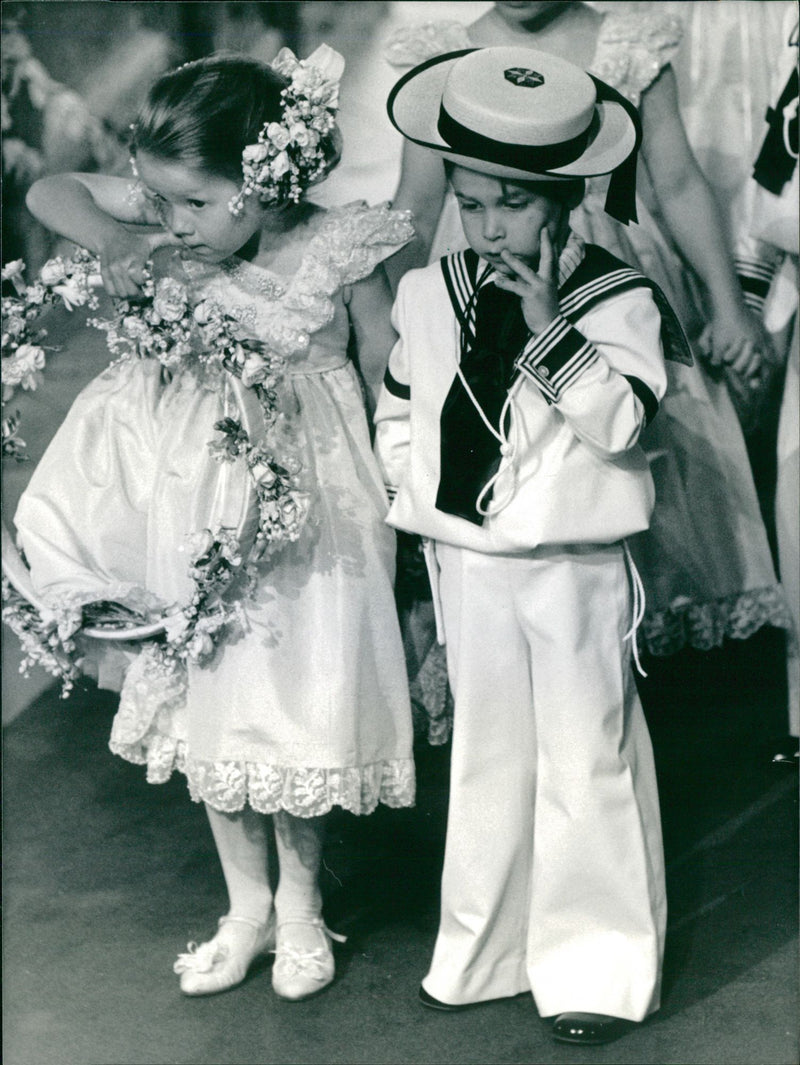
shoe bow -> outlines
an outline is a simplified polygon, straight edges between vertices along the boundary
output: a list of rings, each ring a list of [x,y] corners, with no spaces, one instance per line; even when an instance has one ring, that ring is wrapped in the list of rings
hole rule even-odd
[[[188,944],[187,953],[179,954],[173,966],[174,973],[179,974],[186,972],[206,973],[211,972],[215,964],[225,959],[228,952],[225,946],[216,943],[212,940],[199,945],[193,941]]]

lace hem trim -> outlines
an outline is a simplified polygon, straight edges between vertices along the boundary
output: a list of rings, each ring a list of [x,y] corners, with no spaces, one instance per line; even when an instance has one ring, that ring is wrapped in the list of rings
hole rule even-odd
[[[771,586],[749,591],[733,597],[703,604],[690,603],[646,616],[639,632],[645,649],[654,656],[666,657],[688,646],[701,651],[720,647],[725,639],[747,639],[761,628],[768,625],[793,631],[791,616],[780,587]]]
[[[385,760],[361,767],[329,768],[305,767],[287,767],[251,762],[211,762],[197,761],[188,756],[186,742],[163,734],[154,734],[145,742],[126,744],[111,739],[109,746],[112,752],[132,763],[147,766],[147,783],[166,783],[176,769],[185,775],[192,801],[205,803],[222,812],[238,812],[248,805],[258,813],[269,814],[282,810],[299,817],[321,816],[336,806],[356,815],[370,814],[380,803],[394,808],[414,806],[415,797],[415,771],[413,758]]]

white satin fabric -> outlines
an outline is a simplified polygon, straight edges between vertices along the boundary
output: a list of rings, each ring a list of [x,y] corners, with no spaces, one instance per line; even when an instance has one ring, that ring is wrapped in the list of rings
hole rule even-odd
[[[527,557],[485,555],[437,543],[436,548],[449,676],[455,700],[450,797],[439,931],[425,989],[437,999],[456,1005],[531,992],[543,1018],[567,1011],[599,1013],[638,1021],[658,1007],[666,920],[666,905],[659,807],[651,745],[630,664],[629,644],[622,640],[631,620],[628,578],[621,544],[535,550]]]
[[[146,647],[127,672],[111,737],[112,751],[147,766],[150,781],[165,781],[176,767],[186,774],[192,796],[226,812],[249,805],[266,814],[283,808],[301,816],[321,815],[337,803],[356,814],[370,811],[379,801],[398,806],[414,803],[411,719],[404,659],[393,595],[395,537],[384,521],[388,504],[372,453],[360,382],[347,354],[349,320],[342,293],[409,237],[408,221],[385,208],[356,204],[330,212],[313,230],[297,274],[281,279],[248,265],[229,269],[196,265],[193,283],[247,323],[253,335],[287,358],[289,433],[311,495],[311,515],[297,542],[288,544],[260,564],[254,597],[243,601],[243,622],[203,665],[168,669]],[[19,506],[16,522],[38,590],[107,599],[123,585],[136,584],[166,604],[185,604],[189,595],[187,536],[223,521],[236,526],[249,478],[242,461],[217,463],[207,449],[217,420],[238,413],[228,388],[208,390],[188,374],[169,380],[154,362],[134,361],[113,366],[83,391],[49,448]]]

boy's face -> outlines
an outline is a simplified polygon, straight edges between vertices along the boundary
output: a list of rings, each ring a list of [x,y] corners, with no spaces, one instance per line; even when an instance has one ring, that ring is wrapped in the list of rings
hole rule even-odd
[[[450,181],[457,199],[465,235],[470,246],[500,272],[508,275],[512,272],[499,255],[503,250],[510,252],[534,269],[538,269],[541,234],[543,228],[547,227],[554,247],[559,250],[563,241],[563,229],[569,213],[565,205],[537,194],[526,186],[456,166],[450,172]]]

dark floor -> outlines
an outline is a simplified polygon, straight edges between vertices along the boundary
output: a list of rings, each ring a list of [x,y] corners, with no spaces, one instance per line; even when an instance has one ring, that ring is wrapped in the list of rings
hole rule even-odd
[[[446,800],[448,748],[418,748],[419,802],[413,811],[380,811],[370,818],[332,816],[324,885],[328,923],[350,937],[338,953],[338,978],[327,992],[303,1004],[284,1003],[273,996],[266,967],[256,970],[236,991],[206,999],[183,998],[170,966],[189,938],[207,938],[225,905],[223,884],[202,808],[190,802],[180,777],[159,788],[146,785],[141,770],[112,756],[105,745],[115,698],[86,686],[65,703],[50,686],[4,729],[4,1065],[212,1065],[255,1063],[574,1063],[588,1062],[777,1065],[798,1062],[797,772],[770,761],[783,729],[782,634],[768,629],[752,639],[708,654],[687,653],[649,664],[650,676],[642,685],[659,771],[668,866],[670,917],[663,1009],[650,1022],[606,1048],[574,1049],[553,1044],[528,995],[484,1005],[458,1015],[439,1015],[422,1009],[415,996],[435,935]]]

